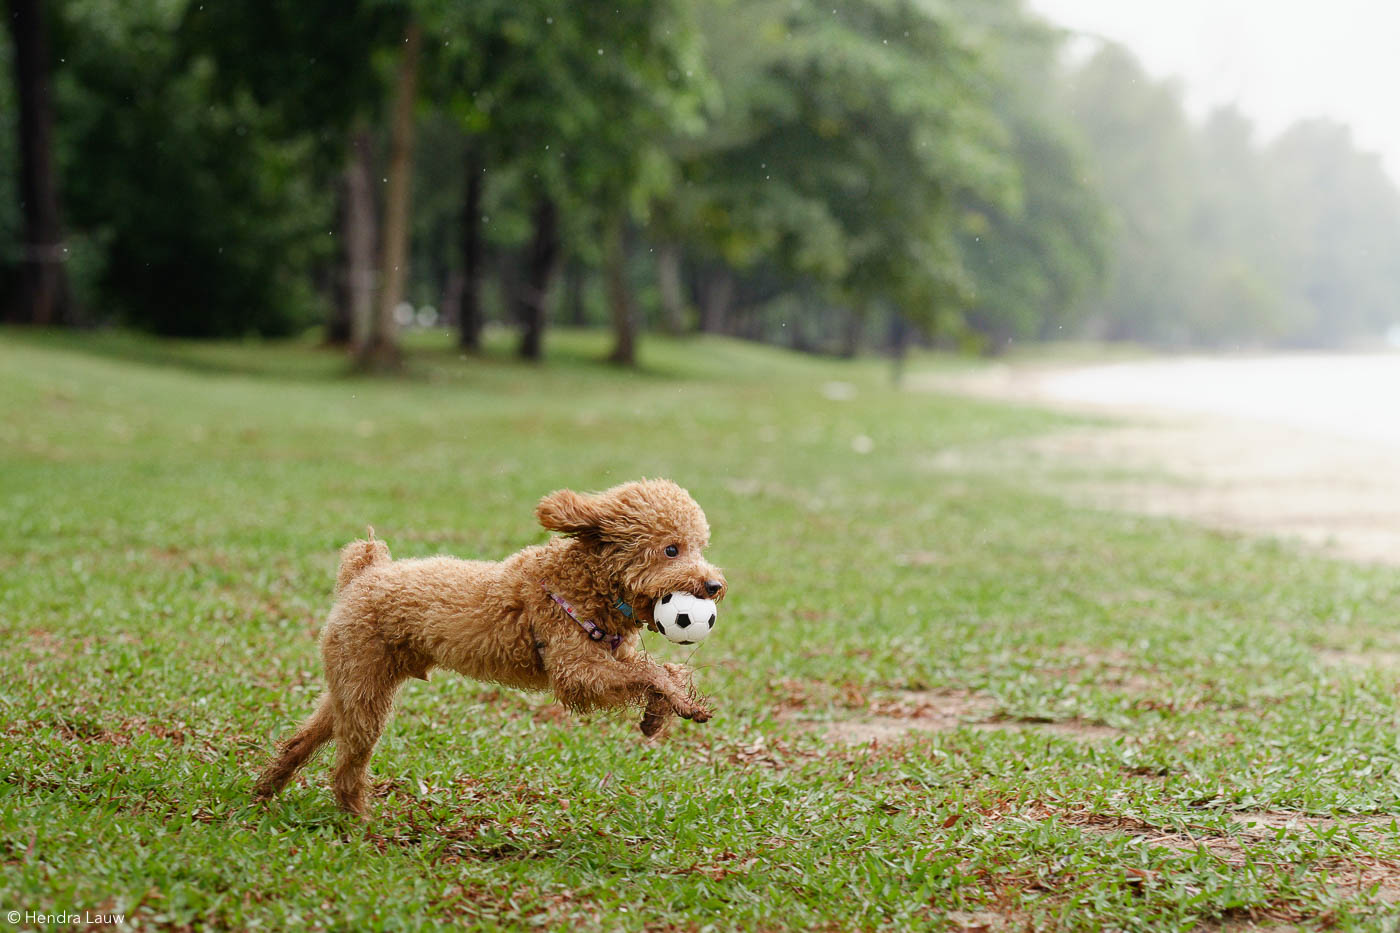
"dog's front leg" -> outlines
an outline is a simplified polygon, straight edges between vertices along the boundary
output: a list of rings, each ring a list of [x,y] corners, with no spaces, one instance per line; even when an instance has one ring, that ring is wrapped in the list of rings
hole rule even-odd
[[[675,718],[675,714],[669,702],[665,697],[658,693],[653,693],[650,697],[642,718],[639,724],[640,731],[648,738],[652,738],[662,733]]]
[[[675,716],[675,712],[671,704],[661,692],[652,692],[650,696],[642,719],[639,724],[641,732],[649,738],[659,735],[667,728]],[[690,696],[691,674],[681,665],[670,663],[664,663],[663,668],[685,695]]]
[[[547,645],[541,653],[553,692],[562,703],[577,711],[628,706],[646,706],[649,711],[648,716],[660,727],[660,718],[651,716],[651,712],[658,699],[668,705],[671,711],[685,719],[705,723],[712,713],[705,704],[692,698],[686,686],[668,670],[642,657],[615,657],[600,646],[592,643]]]

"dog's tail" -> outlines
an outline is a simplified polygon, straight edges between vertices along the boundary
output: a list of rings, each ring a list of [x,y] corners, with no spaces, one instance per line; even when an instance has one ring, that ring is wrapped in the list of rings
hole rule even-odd
[[[331,697],[328,692],[321,699],[315,712],[298,730],[293,736],[281,745],[277,755],[261,774],[254,786],[254,799],[269,800],[283,789],[293,776],[319,748],[333,737],[335,715]]]
[[[337,577],[335,592],[338,596],[350,583],[372,565],[391,561],[388,548],[382,541],[375,539],[373,528],[369,527],[367,539],[358,539],[346,545],[341,552],[341,561]]]

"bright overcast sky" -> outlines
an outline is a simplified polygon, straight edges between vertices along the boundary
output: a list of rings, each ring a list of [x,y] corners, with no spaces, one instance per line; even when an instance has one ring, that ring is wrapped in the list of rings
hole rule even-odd
[[[1215,104],[1235,103],[1258,124],[1266,139],[1301,117],[1328,116],[1352,126],[1360,148],[1382,153],[1393,178],[1400,182],[1400,0],[1056,0],[1030,0],[1030,6],[1048,19],[1075,31],[1114,39],[1132,48],[1153,75],[1181,77],[1191,111],[1199,115]]]

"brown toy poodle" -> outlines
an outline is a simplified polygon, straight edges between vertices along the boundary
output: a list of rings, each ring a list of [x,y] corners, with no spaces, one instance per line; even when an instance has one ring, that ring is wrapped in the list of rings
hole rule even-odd
[[[357,540],[343,548],[332,609],[321,642],[328,687],[316,710],[281,748],[255,785],[258,799],[274,796],[323,743],[335,739],[334,791],[341,807],[365,816],[368,761],[389,717],[397,689],[409,677],[425,679],[433,667],[447,668],[477,679],[529,690],[549,690],[573,711],[634,706],[645,709],[640,728],[648,736],[657,734],[674,714],[703,723],[712,713],[691,691],[689,672],[677,665],[658,665],[640,651],[640,626],[655,626],[651,609],[665,594],[680,590],[716,600],[725,594],[725,578],[702,555],[710,536],[704,512],[685,490],[668,480],[643,480],[587,496],[561,489],[541,499],[535,512],[543,527],[563,534],[497,562],[469,561],[446,557],[393,561],[382,540]]]

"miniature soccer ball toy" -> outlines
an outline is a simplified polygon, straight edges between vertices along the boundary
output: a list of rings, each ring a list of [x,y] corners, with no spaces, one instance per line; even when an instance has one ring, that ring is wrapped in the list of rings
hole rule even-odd
[[[684,645],[696,644],[707,638],[713,629],[717,616],[716,606],[714,600],[698,598],[681,590],[667,594],[653,606],[653,615],[658,629],[669,641]]]

